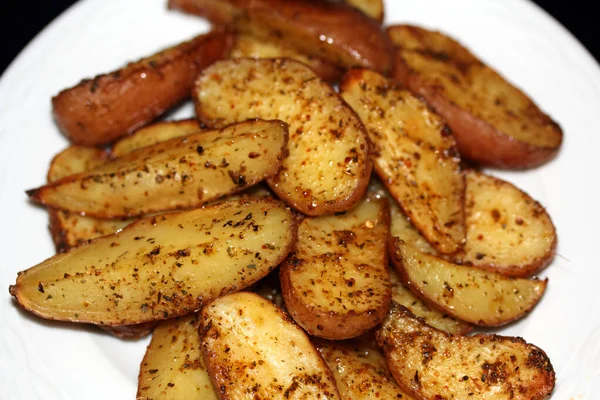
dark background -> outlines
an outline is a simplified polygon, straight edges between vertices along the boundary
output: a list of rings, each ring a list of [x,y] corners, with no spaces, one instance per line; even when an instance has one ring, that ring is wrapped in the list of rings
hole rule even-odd
[[[33,37],[47,24],[76,1],[70,0],[47,0],[43,1],[37,0],[22,1],[16,0],[0,0],[0,26],[4,27],[0,48],[0,74]],[[595,10],[597,2],[589,0],[534,0],[572,32],[588,49],[595,56],[596,60],[600,60],[600,31],[598,19]]]

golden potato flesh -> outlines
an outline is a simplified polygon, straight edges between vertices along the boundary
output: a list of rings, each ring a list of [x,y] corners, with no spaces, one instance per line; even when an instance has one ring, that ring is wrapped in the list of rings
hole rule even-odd
[[[141,400],[215,400],[220,399],[213,387],[201,354],[199,331],[199,314],[193,313],[186,316],[171,319],[161,322],[155,329],[150,343],[141,364],[136,399]]]
[[[348,210],[362,198],[367,188],[371,167],[366,133],[362,122],[331,86],[321,81],[310,68],[296,61],[285,59],[236,59],[218,62],[203,71],[196,84],[196,107],[199,118],[209,126],[221,126],[251,118],[279,119],[289,124],[288,156],[283,160],[280,172],[267,181],[277,195],[302,213],[314,216]]]
[[[102,218],[113,218],[142,215],[154,212],[194,207],[219,198],[224,195],[239,192],[277,173],[287,140],[287,126],[280,121],[264,121],[256,120],[244,122],[209,132],[201,132],[157,143],[131,152],[84,173],[68,177],[28,192],[33,200],[48,206]]]
[[[15,285],[11,286],[10,292],[24,309],[44,318],[102,325],[130,325],[177,316],[197,310],[211,300],[226,293],[243,289],[265,276],[281,262],[292,248],[296,237],[296,217],[282,203],[272,200],[242,200],[199,209],[144,218],[115,234],[103,237],[53,257],[19,274]]]
[[[221,399],[297,399],[336,400],[340,397],[330,370],[303,330],[296,326],[287,314],[269,301],[254,293],[242,292],[221,297],[204,307],[201,314],[201,346],[205,362],[214,385]]]
[[[392,260],[403,282],[415,293],[427,300],[430,304],[459,319],[474,324],[484,326],[498,326],[511,322],[524,316],[539,302],[547,286],[547,280],[510,278],[496,273],[480,270],[472,267],[456,265],[417,250],[396,239],[392,246]]]
[[[390,312],[376,334],[378,343],[383,349],[390,370],[397,383],[405,390],[419,399],[442,399],[525,400],[542,400],[548,398],[555,386],[555,373],[549,359],[543,350],[519,338],[485,334],[470,336],[452,335],[431,327],[416,317],[404,307],[394,304]]]
[[[280,268],[280,278],[285,305],[295,321],[312,335],[335,340],[357,337],[376,326],[386,315],[391,299],[390,294],[386,245],[389,229],[389,209],[386,199],[366,199],[344,214],[305,219],[300,223],[295,251]]]
[[[461,248],[465,239],[464,214],[464,202],[465,184],[455,143],[442,119],[431,111],[425,103],[376,72],[364,69],[354,69],[345,75],[340,86],[342,97],[357,113],[367,128],[369,138],[373,144],[372,156],[375,170],[401,208],[425,238],[441,253],[452,254]]]

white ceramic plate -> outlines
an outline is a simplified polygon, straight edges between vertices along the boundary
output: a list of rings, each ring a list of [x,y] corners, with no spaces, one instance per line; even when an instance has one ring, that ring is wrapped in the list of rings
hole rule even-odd
[[[68,144],[52,121],[50,98],[61,89],[77,83],[80,79],[117,68],[122,64],[188,38],[209,28],[202,20],[166,10],[166,0],[83,0],[67,11],[43,31],[19,56],[0,79],[0,294],[0,372],[0,399],[135,399],[138,368],[149,339],[133,342],[122,341],[90,328],[43,321],[20,310],[8,295],[7,287],[15,281],[17,272],[34,265],[53,254],[45,210],[29,205],[24,190],[43,184],[50,158]],[[600,171],[598,120],[600,109],[600,69],[594,60],[568,32],[533,4],[523,0],[388,0],[386,23],[411,22],[446,31],[457,38],[533,97],[538,104],[561,124],[565,132],[565,141],[560,155],[552,162],[536,170],[518,173],[494,173],[517,184],[546,206],[557,227],[559,238],[558,257],[542,275],[550,277],[548,290],[542,301],[527,318],[499,331],[503,334],[518,335],[546,350],[557,372],[555,399],[590,399],[600,392],[600,268],[595,249],[600,217],[598,210],[600,186],[596,173]],[[192,107],[179,110],[178,116],[192,116]]]

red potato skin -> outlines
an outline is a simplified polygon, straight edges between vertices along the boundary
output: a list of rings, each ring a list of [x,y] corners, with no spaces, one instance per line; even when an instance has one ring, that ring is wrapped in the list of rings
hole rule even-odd
[[[399,51],[395,51],[393,71],[392,76],[414,93],[422,97],[431,105],[434,110],[444,118],[451,129],[461,155],[465,158],[487,166],[505,169],[525,169],[537,167],[553,159],[558,153],[561,146],[551,147],[540,147],[516,139],[502,132],[485,121],[478,118],[459,107],[439,93],[436,87],[425,84],[418,74],[413,73],[403,60]],[[561,127],[546,116],[547,122],[556,126],[559,131]]]
[[[147,336],[152,333],[152,332],[155,327],[160,322],[153,321],[134,325],[112,326],[99,326],[99,328],[108,333],[112,335],[121,339],[131,340],[135,340],[140,339]]]
[[[178,9],[208,18],[213,23],[232,22],[238,29],[266,38],[273,35],[282,37],[292,45],[312,55],[321,57],[337,65],[344,67],[359,66],[376,70],[387,74],[392,70],[392,46],[389,37],[383,32],[379,23],[346,4],[321,1],[299,0],[170,0],[169,7]],[[225,3],[234,8],[229,8]]]
[[[232,33],[222,29],[218,29],[134,63],[130,63],[122,69],[81,81],[78,85],[62,91],[52,99],[53,112],[57,124],[66,137],[73,143],[91,146],[103,145],[132,132],[155,119],[190,96],[195,78],[200,70],[217,60],[227,57],[233,41]]]

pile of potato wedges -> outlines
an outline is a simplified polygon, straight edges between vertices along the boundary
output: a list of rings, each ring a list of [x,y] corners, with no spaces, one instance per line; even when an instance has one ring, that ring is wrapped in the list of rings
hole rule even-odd
[[[553,261],[557,244],[556,228],[543,206],[512,184],[483,172],[480,167],[523,169],[540,166],[559,153],[562,129],[521,91],[446,34],[408,25],[384,26],[383,0],[168,0],[169,8],[207,18],[214,26],[210,32],[64,90],[51,99],[56,123],[72,144],[51,161],[46,184],[27,192],[30,200],[47,208],[56,255],[18,274],[10,292],[22,308],[42,318],[96,325],[119,337],[132,340],[153,333],[139,372],[137,399],[456,399],[460,398],[543,399],[552,395],[556,375],[546,352],[520,338],[484,333],[468,335],[476,327],[498,327],[525,317],[540,302],[549,282],[534,276]],[[165,122],[160,116],[191,97],[195,107],[195,119]]]

